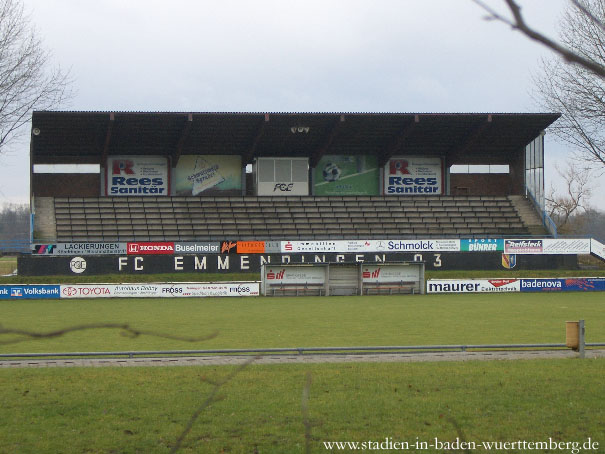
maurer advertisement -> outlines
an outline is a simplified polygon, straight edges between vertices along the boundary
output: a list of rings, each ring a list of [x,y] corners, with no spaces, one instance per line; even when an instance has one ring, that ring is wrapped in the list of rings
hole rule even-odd
[[[111,156],[107,159],[106,170],[105,194],[109,196],[170,196],[169,173],[169,169],[167,157],[153,156]]]
[[[314,195],[379,195],[379,170],[376,157],[367,155],[327,155],[322,157],[314,170]]]
[[[411,195],[439,195],[444,194],[443,164],[441,157],[407,156],[391,158],[386,165],[384,171],[384,191],[385,195],[400,195],[404,196]]]
[[[234,196],[241,195],[242,187],[242,169],[240,156],[226,155],[184,155],[179,158],[175,171],[174,180],[175,196],[200,196],[217,195]]]

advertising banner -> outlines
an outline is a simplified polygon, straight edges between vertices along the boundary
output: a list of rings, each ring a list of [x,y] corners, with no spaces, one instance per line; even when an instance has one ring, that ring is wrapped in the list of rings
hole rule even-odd
[[[54,249],[52,254],[59,255],[122,255],[127,253],[127,243],[113,243],[109,242],[105,243],[99,242],[97,243],[58,243]]]
[[[361,270],[363,283],[393,283],[410,282],[417,283],[420,278],[420,273],[421,269],[419,265],[412,266],[406,265],[399,266],[390,264],[386,266],[382,265],[371,265],[363,266]]]
[[[265,241],[237,241],[236,250],[238,254],[260,254],[265,253]]]
[[[448,280],[431,279],[427,281],[427,293],[468,293],[499,292],[520,292],[520,281],[517,279],[462,279],[458,280],[454,279]]]
[[[605,278],[544,278],[542,279],[521,279],[521,292],[527,292],[561,291],[605,291]]]
[[[49,254],[53,254],[56,247],[56,244],[34,244],[36,245],[32,245],[32,254],[40,255]]]
[[[325,155],[320,160],[314,170],[314,195],[379,195],[379,170],[376,156],[364,155]]]
[[[504,240],[504,252],[507,254],[543,254],[543,239],[513,239],[511,240]]]
[[[295,252],[340,252],[344,253],[351,252],[400,252],[404,251],[411,252],[456,252],[460,250],[460,240],[456,239],[438,239],[434,240],[344,240],[322,241],[286,241],[282,242],[282,252],[286,253]]]
[[[267,284],[324,284],[325,280],[325,267],[317,266],[284,267],[265,265],[265,277]]]
[[[220,253],[220,242],[174,242],[174,253],[177,254],[186,253],[190,254],[209,253]]]
[[[590,254],[590,239],[543,239],[543,254]]]
[[[259,282],[234,282],[232,283],[173,283],[151,284],[73,284],[60,286],[60,294],[62,298],[97,298],[104,297],[108,298],[121,297],[188,297],[239,296],[259,296]]]
[[[58,298],[60,297],[60,285],[6,285],[4,286],[0,286],[0,299],[25,299]]]
[[[477,252],[487,252],[504,251],[504,239],[460,239],[460,251]]]
[[[172,254],[175,252],[175,242],[128,242],[127,245],[127,254],[129,255]]]
[[[603,260],[605,260],[605,245],[594,239],[591,239],[591,254],[592,254],[598,257]]]
[[[242,187],[242,169],[241,156],[231,155],[181,155],[175,169],[173,187],[176,196],[204,196],[219,195],[232,196],[241,195]]]
[[[109,196],[170,196],[170,190],[169,171],[168,158],[160,156],[110,156],[107,160],[105,171],[106,176],[105,187],[105,194]]]
[[[437,195],[444,194],[443,160],[439,157],[407,156],[392,158],[388,161],[384,169],[384,195]]]

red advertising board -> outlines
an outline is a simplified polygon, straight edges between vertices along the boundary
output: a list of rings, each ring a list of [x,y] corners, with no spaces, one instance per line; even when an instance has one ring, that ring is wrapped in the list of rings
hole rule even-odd
[[[127,255],[149,255],[170,254],[174,254],[175,245],[174,242],[128,242],[127,245]]]

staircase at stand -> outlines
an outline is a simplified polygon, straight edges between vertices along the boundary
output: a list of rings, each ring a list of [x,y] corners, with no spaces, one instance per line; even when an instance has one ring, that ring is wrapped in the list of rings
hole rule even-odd
[[[549,233],[543,224],[541,217],[530,200],[523,196],[515,195],[507,196],[511,201],[519,217],[526,227],[530,235],[539,236],[549,235]]]

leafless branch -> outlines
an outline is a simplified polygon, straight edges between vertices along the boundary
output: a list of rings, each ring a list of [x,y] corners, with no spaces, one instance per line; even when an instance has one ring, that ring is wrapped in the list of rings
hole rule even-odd
[[[208,396],[196,410],[192,415],[187,425],[180,435],[170,452],[170,454],[176,453],[181,447],[184,440],[191,430],[202,412],[213,403],[219,400],[218,393],[222,387],[230,381],[253,362],[259,358],[257,357],[252,357],[244,363],[237,367],[223,379],[215,383],[212,390]]]
[[[144,335],[186,342],[199,342],[209,340],[218,336],[218,331],[211,334],[199,337],[188,337],[162,333],[146,330],[140,330],[132,327],[128,324],[108,323],[93,323],[68,327],[53,331],[45,332],[41,332],[12,328],[5,328],[0,325],[0,335],[11,335],[20,336],[22,338],[0,341],[0,345],[14,344],[34,339],[46,339],[60,337],[73,332],[95,329],[117,329],[122,330],[122,334],[133,338]]]
[[[50,53],[44,49],[42,42],[31,25],[20,0],[0,0],[0,153],[6,144],[10,142],[28,122],[33,109],[54,109],[72,96],[69,90],[71,82],[69,74],[52,65]]]
[[[531,28],[526,22],[521,12],[521,7],[512,0],[504,0],[513,16],[512,20],[503,16],[482,1],[480,0],[473,0],[473,2],[480,6],[489,14],[485,19],[500,21],[519,31],[529,38],[540,43],[556,52],[568,62],[577,64],[589,70],[600,77],[605,79],[605,66],[596,62],[592,59],[586,58],[570,49],[547,37],[541,33]],[[602,27],[602,22],[598,22]]]

